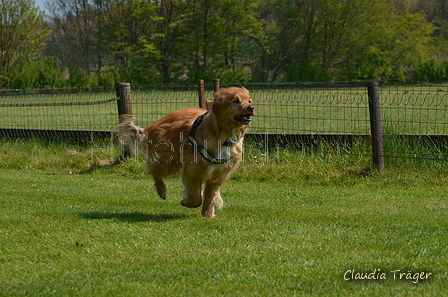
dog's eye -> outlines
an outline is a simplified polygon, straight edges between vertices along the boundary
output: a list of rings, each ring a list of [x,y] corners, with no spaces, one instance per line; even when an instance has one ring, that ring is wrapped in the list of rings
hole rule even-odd
[[[239,99],[238,98],[234,100],[233,103],[237,103],[236,104],[240,103]]]

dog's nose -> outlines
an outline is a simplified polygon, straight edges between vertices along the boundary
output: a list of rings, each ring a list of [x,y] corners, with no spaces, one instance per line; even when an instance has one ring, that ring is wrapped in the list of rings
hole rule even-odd
[[[253,106],[248,106],[247,109],[249,112],[253,113],[255,109],[255,107]]]

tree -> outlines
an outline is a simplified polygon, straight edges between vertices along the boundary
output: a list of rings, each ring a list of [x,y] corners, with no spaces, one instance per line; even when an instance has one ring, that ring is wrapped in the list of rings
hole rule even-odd
[[[267,0],[264,4],[265,11],[261,11],[265,16],[264,34],[257,41],[260,49],[262,49],[261,62],[259,73],[261,74],[259,80],[265,82],[273,82],[280,76],[285,73],[291,73],[292,68],[299,76],[290,79],[292,80],[304,80],[315,79],[314,75],[310,76],[312,72],[313,62],[313,56],[317,50],[316,45],[318,22],[319,21],[318,14],[322,5],[321,0]]]
[[[160,58],[160,50],[156,47],[157,27],[159,20],[157,13],[157,4],[149,1],[145,2],[134,0],[119,0],[110,7],[106,14],[105,27],[104,33],[102,37],[102,43],[106,45],[107,50],[119,72],[121,77],[127,77],[127,80],[136,83],[145,83],[158,82],[155,75],[157,62]]]
[[[237,65],[241,65],[246,62],[247,50],[243,45],[254,33],[261,25],[256,12],[256,0],[250,0],[245,1],[235,0],[184,0],[188,8],[185,18],[185,25],[182,37],[177,40],[182,44],[183,52],[181,57],[189,70],[189,75],[193,77],[198,74],[204,78],[211,78],[209,76],[214,76],[222,70],[237,71]]]
[[[93,0],[75,0],[71,1],[59,0],[52,0],[49,4],[52,15],[52,20],[55,29],[53,39],[58,39],[61,46],[60,51],[55,53],[56,55],[65,54],[64,60],[79,66],[86,71],[90,71],[92,64],[102,64],[97,60],[93,60],[93,56],[95,52],[95,44],[98,44],[98,29],[99,31],[98,11]],[[102,4],[102,1],[95,1]]]
[[[159,58],[157,60],[157,66],[163,78],[163,82],[167,83],[171,82],[173,75],[177,74],[182,71],[182,66],[178,66],[179,69],[173,70],[176,64],[182,48],[179,44],[179,39],[182,33],[182,27],[185,23],[185,18],[187,7],[183,1],[173,0],[161,0],[158,9],[157,28],[157,32],[155,35],[155,44],[160,54]]]
[[[2,0],[0,8],[0,86],[5,87],[9,86],[9,77],[11,70],[28,61],[34,59],[43,48],[45,44],[44,42],[50,31],[44,28],[44,22],[38,10],[34,5],[34,1],[30,0]]]
[[[318,81],[394,78],[405,80],[414,79],[416,75],[425,79],[442,78],[448,71],[448,37],[448,0],[209,0],[47,0],[47,9],[53,14],[47,23],[53,34],[47,40],[46,55],[57,58],[46,60],[49,65],[61,65],[60,73],[70,74],[69,83],[89,85],[110,84],[118,80],[141,84],[162,82],[195,81],[199,78],[209,80],[214,77],[233,82]],[[6,51],[6,41],[2,41],[1,64],[2,80],[6,79],[9,70],[28,57],[19,55],[28,46],[36,48],[36,44],[42,44],[44,37],[34,38],[36,32],[44,33],[49,31],[42,29],[42,23],[31,23],[32,17],[26,16],[27,22],[15,22],[23,26],[27,24],[32,39],[20,37],[21,44],[18,50]],[[11,18],[19,14],[7,12],[2,20],[2,30],[12,30]],[[15,7],[12,3],[31,3],[30,0],[3,0],[2,12]],[[50,84],[54,79],[29,80],[34,84]],[[15,71],[16,80],[25,71]],[[4,39],[11,35],[5,31],[0,38]],[[28,63],[29,68],[39,64]],[[34,17],[39,19],[38,13],[34,11]]]
[[[430,36],[434,30],[433,26],[425,21],[421,13],[411,13],[405,10],[396,11],[392,5],[385,0],[272,0],[271,12],[275,17],[266,30],[266,36],[271,36],[263,47],[272,49],[270,61],[277,61],[272,67],[272,73],[269,80],[276,80],[282,73],[287,81],[334,80],[351,80],[359,78],[380,78],[409,76],[419,59],[425,51],[429,50],[432,40]]]
[[[388,22],[376,23],[375,31],[366,36],[370,42],[360,49],[362,50],[352,52],[351,57],[352,64],[356,66],[354,77],[368,79],[390,79],[404,81],[412,81],[415,73],[415,69],[420,67],[419,64],[425,61],[435,54],[434,39],[432,35],[435,29],[433,25],[425,21],[423,13],[411,13],[406,10],[396,12],[392,11],[387,15]],[[373,34],[376,32],[381,32],[381,34]],[[367,32],[364,30],[357,33]]]

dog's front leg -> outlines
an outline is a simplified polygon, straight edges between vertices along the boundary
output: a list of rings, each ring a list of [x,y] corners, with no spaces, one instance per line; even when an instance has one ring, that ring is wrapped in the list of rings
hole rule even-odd
[[[186,175],[184,174],[182,178],[184,186],[184,197],[182,201],[181,200],[181,205],[190,208],[196,208],[202,205],[202,180],[198,179],[194,176]]]
[[[204,200],[202,210],[202,215],[206,217],[213,218],[215,217],[214,212],[214,205],[217,204],[219,205],[222,204],[222,200],[219,192],[220,186],[218,185],[210,184],[206,184],[204,191]]]

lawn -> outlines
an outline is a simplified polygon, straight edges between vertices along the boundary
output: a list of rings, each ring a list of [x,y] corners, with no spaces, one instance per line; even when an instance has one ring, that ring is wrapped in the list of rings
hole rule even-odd
[[[370,169],[370,159],[345,157],[337,162],[328,162],[316,155],[307,155],[295,163],[276,158],[256,162],[247,156],[238,172],[221,188],[225,206],[213,220],[200,217],[199,209],[186,209],[179,205],[182,194],[180,178],[176,176],[167,180],[168,200],[159,199],[147,177],[143,173],[143,164],[132,160],[114,167],[108,166],[117,154],[117,150],[20,143],[0,143],[0,237],[0,296],[275,296],[442,296],[448,289],[448,192],[446,188],[448,171],[445,163],[427,162],[433,166],[421,166],[420,161],[396,163],[382,174]],[[363,273],[379,279],[352,280]],[[422,273],[429,279],[414,279]]]

